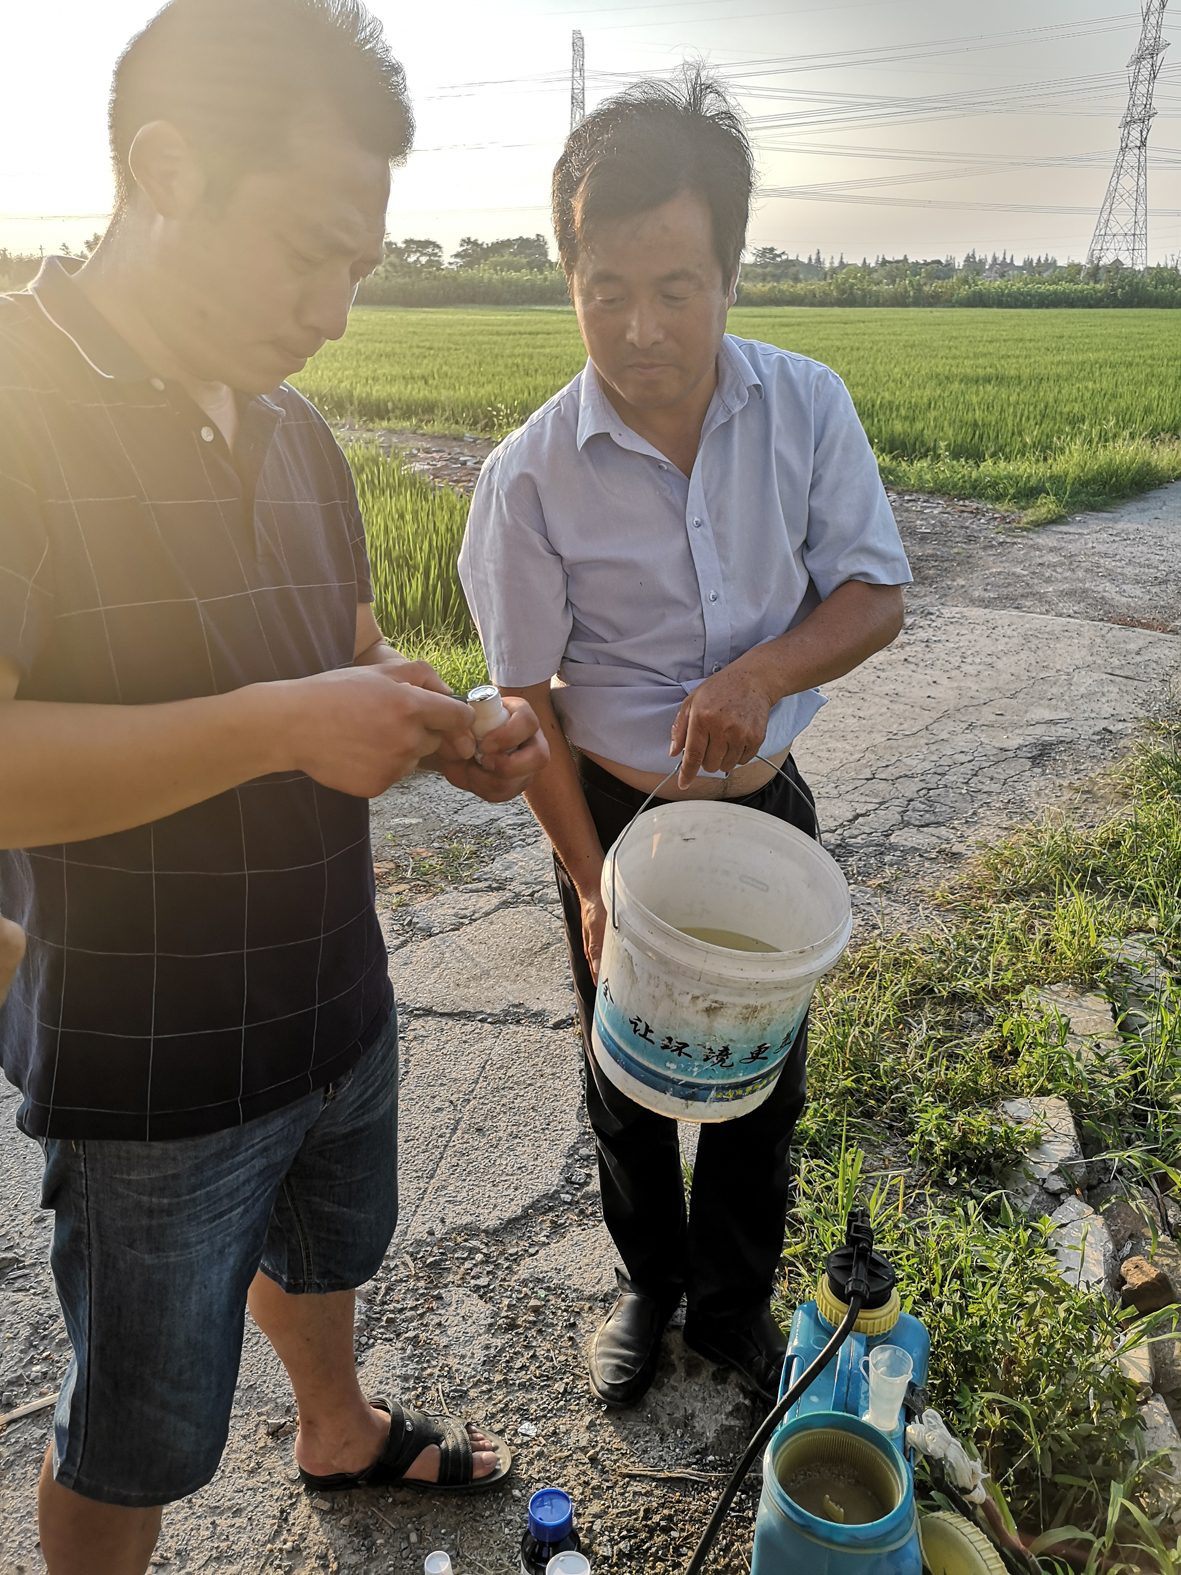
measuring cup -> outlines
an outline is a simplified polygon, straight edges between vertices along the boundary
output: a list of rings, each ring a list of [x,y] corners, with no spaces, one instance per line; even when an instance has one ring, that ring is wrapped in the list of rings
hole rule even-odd
[[[862,1374],[867,1374],[869,1389],[869,1408],[861,1419],[889,1436],[896,1430],[900,1408],[913,1372],[913,1362],[909,1353],[900,1347],[888,1344],[883,1344],[876,1347],[861,1363]]]

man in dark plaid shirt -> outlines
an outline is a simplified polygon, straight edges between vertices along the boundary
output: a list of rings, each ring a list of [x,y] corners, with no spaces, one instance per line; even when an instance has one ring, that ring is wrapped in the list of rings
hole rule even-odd
[[[397,1032],[374,896],[366,800],[419,766],[489,800],[514,796],[548,756],[529,706],[517,700],[476,763],[471,713],[425,664],[406,662],[384,642],[374,617],[361,521],[348,467],[322,419],[283,379],[343,330],[358,280],[381,259],[390,164],[404,154],[413,131],[402,76],[374,21],[354,0],[174,0],[129,47],[117,70],[110,118],[118,192],[115,220],[88,264],[50,259],[27,293],[0,299],[0,850],[0,909],[28,933],[28,953],[0,1015],[2,1068],[23,1093],[18,1124],[45,1147],[44,1203],[56,1211],[52,1263],[73,1352],[39,1489],[41,1543],[51,1575],[139,1575],[152,1556],[163,1506],[211,1478],[225,1442],[247,1303],[289,1371],[299,1407],[296,1458],[306,1486],[336,1489],[415,1478],[455,1486],[503,1479],[508,1451],[491,1433],[364,1398],[352,1362],[353,1288],[377,1271],[396,1222]]]

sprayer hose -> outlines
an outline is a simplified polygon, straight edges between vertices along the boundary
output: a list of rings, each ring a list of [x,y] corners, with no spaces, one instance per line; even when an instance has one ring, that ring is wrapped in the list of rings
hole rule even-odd
[[[699,1575],[734,1499],[751,1466],[784,1416],[827,1366],[853,1330],[862,1309],[862,1298],[854,1295],[840,1324],[824,1348],[768,1415],[749,1443],[738,1465],[722,1493],[686,1571],[686,1575]]]

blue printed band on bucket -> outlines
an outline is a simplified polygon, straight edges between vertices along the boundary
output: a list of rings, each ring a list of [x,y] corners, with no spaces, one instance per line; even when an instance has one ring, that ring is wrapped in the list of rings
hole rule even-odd
[[[656,1092],[668,1093],[679,1099],[699,1103],[741,1100],[760,1092],[776,1081],[786,1056],[786,1049],[776,1053],[769,1066],[763,1065],[770,1057],[760,1053],[755,1064],[759,1068],[744,1078],[727,1077],[725,1066],[703,1065],[697,1057],[692,1057],[692,1071],[688,1065],[679,1073],[671,1069],[677,1062],[662,1067],[656,1063],[656,1057],[641,1059],[620,1037],[606,1019],[600,994],[594,1017],[594,1032],[604,1050],[632,1078]],[[631,1038],[655,1044],[655,1035],[651,1041],[642,1033],[643,1028],[653,1032],[645,1022],[634,1029],[631,1020],[624,1021]],[[802,1010],[798,1020],[787,1037],[789,1047],[805,1015]],[[727,1044],[726,1066],[734,1066],[735,1049]]]

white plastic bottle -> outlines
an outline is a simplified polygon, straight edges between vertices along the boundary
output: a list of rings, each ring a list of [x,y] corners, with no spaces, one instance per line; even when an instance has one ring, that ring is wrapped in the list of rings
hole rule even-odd
[[[465,698],[476,714],[471,730],[477,742],[474,758],[478,765],[482,759],[481,741],[484,736],[510,720],[510,715],[496,686],[491,684],[473,687]]]
[[[510,720],[510,715],[496,686],[490,683],[472,688],[466,696],[467,703],[471,705],[476,714],[471,731],[478,742],[487,734]]]

